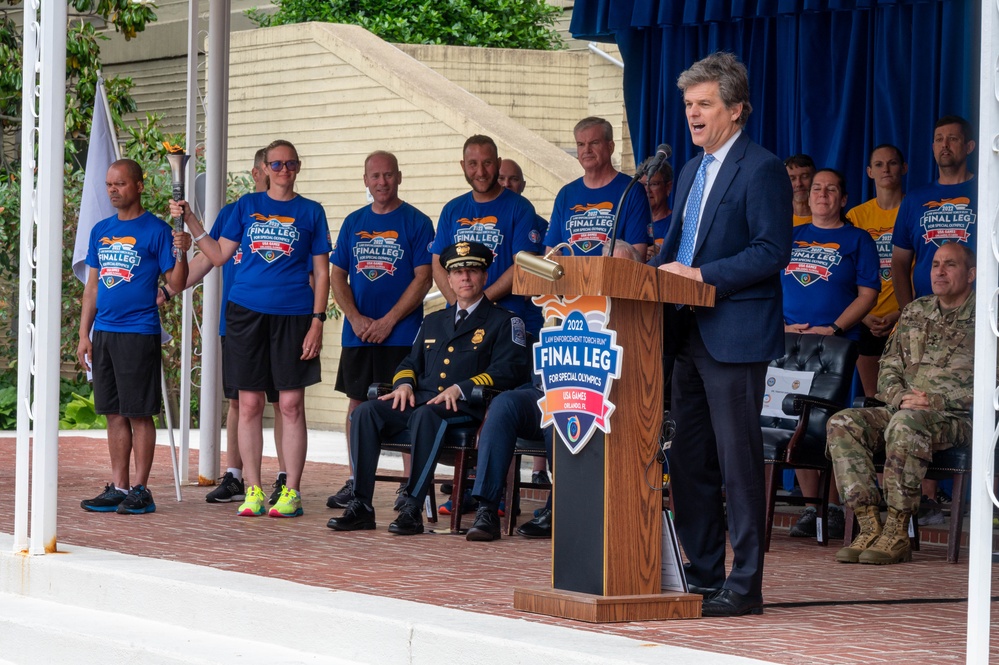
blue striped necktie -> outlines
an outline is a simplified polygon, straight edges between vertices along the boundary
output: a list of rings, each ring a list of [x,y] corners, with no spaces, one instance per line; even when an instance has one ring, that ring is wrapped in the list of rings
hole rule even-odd
[[[706,171],[708,167],[716,159],[710,154],[705,154],[695,176],[694,182],[685,208],[681,239],[676,261],[688,266],[692,264],[702,202],[706,181]]]

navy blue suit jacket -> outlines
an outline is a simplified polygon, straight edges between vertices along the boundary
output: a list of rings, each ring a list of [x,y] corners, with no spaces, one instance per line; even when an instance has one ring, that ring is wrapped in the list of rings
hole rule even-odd
[[[784,354],[782,295],[780,272],[789,263],[792,235],[792,190],[786,170],[780,159],[754,142],[743,132],[735,142],[724,160],[705,201],[691,266],[700,268],[703,281],[717,288],[715,308],[697,308],[694,315],[705,346],[716,360],[729,363],[769,361]],[[676,182],[674,212],[660,252],[650,263],[656,266],[676,260],[687,199],[703,154],[684,165]]]

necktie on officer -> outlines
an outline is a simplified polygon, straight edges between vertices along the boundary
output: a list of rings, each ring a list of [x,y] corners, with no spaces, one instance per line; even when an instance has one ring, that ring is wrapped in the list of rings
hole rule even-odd
[[[687,266],[692,264],[694,249],[699,223],[702,200],[706,181],[706,173],[708,166],[716,160],[711,154],[705,154],[695,176],[695,180],[688,199],[684,213],[684,219],[679,249],[677,255],[677,261]]]
[[[455,325],[455,329],[459,328],[467,317],[468,315],[468,311],[464,309],[460,309],[457,313],[457,319]]]

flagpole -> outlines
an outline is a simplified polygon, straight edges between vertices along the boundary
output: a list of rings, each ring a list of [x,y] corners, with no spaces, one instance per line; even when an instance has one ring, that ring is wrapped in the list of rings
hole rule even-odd
[[[100,96],[106,116],[108,125],[108,130],[111,137],[114,150],[115,160],[121,159],[121,154],[112,114],[105,86],[105,81],[102,72],[99,68],[97,71],[97,87],[101,93]]]

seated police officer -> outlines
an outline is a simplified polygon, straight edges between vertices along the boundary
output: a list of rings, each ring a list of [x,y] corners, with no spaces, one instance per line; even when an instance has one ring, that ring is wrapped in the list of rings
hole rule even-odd
[[[355,496],[340,517],[330,519],[327,527],[339,531],[375,529],[375,516],[371,502],[382,439],[408,428],[412,445],[412,470],[406,489],[406,500],[388,531],[404,536],[424,532],[420,509],[431,484],[447,425],[477,425],[484,417],[484,408],[466,401],[475,385],[506,391],[527,381],[530,365],[523,320],[489,301],[483,293],[493,252],[479,242],[459,242],[444,249],[439,260],[446,272],[449,285],[456,295],[455,307],[428,314],[408,356],[397,368],[391,393],[360,405],[351,417],[350,448],[355,474]]]

